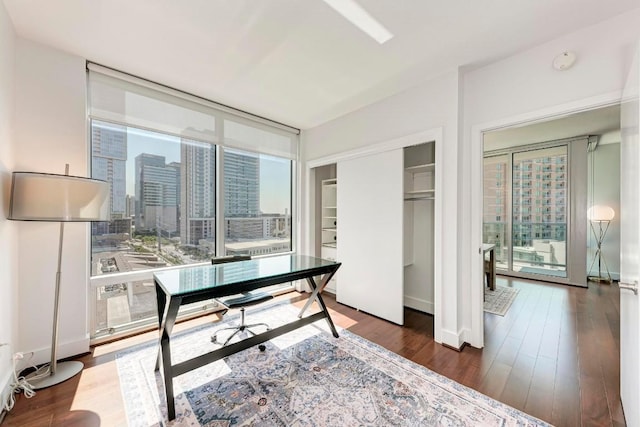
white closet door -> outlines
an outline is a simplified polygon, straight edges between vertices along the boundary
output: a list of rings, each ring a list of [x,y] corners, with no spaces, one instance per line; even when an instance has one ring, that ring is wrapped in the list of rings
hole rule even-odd
[[[338,184],[337,199],[338,258],[342,263],[339,273],[340,279],[337,291],[337,301],[398,324],[403,325],[403,149],[394,150],[338,162],[337,167],[337,180]]]

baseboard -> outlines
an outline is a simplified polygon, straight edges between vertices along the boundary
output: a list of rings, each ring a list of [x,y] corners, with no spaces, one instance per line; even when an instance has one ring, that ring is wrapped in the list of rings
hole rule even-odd
[[[323,293],[329,293],[335,296],[336,294],[336,289],[330,288],[327,285],[323,291]]]
[[[423,312],[430,314],[434,314],[434,306],[433,302],[411,296],[405,295],[404,298],[404,306],[410,308]]]
[[[89,352],[90,350],[90,342],[89,337],[83,337],[75,340],[58,344],[57,355],[58,360],[71,357]],[[51,347],[45,347],[40,349],[23,351],[23,354],[33,350],[34,355],[30,362],[35,365],[39,365],[45,363],[51,362]]]
[[[462,332],[455,333],[457,332],[450,331],[443,329],[441,335],[442,340],[441,344],[454,349],[460,350],[466,342],[462,339]]]
[[[460,338],[463,343],[463,347],[465,344],[477,347],[473,345],[472,333],[471,329],[467,328],[463,328],[460,332]]]
[[[11,371],[4,373],[0,382],[0,424],[6,415],[6,411],[4,407],[6,402],[8,401],[9,396],[12,391],[10,386],[13,376]]]

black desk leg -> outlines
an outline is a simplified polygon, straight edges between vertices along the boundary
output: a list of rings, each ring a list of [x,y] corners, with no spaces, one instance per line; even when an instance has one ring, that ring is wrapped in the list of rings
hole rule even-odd
[[[181,298],[170,298],[169,303],[163,318],[160,334],[160,347],[159,362],[161,357],[163,372],[165,389],[168,414],[168,419],[171,420],[175,419],[175,405],[173,385],[173,368],[171,359],[170,344],[170,338],[172,330],[176,320],[177,315],[181,302]]]
[[[155,289],[156,293],[157,305],[158,318],[159,332],[160,333],[159,338],[161,338],[162,334],[162,326],[163,320],[166,316],[166,308],[167,310],[166,301],[166,296],[163,290],[156,284]],[[156,372],[159,368],[161,360],[161,350],[159,347],[157,361],[155,367]]]
[[[313,292],[308,301],[313,301],[315,294],[315,299],[317,299],[321,309],[324,313],[327,321],[334,337],[338,338],[339,336],[324,302],[321,296],[320,291],[323,289],[318,287],[312,277],[307,277],[307,281],[313,290]],[[334,273],[329,273],[323,276],[321,284],[325,285],[333,274]],[[302,315],[303,309],[300,315]]]

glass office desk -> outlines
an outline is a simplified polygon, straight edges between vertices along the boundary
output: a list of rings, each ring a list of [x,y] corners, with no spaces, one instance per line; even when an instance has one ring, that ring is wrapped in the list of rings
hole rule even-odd
[[[155,370],[162,366],[169,420],[175,419],[175,407],[173,385],[173,378],[225,357],[319,320],[325,318],[333,334],[337,338],[338,334],[321,295],[322,290],[341,265],[340,263],[303,255],[285,255],[273,257],[213,265],[190,267],[165,271],[154,274],[160,331],[158,357]],[[301,279],[306,279],[312,290],[308,300],[295,321],[238,342],[233,343],[186,361],[173,365],[171,361],[170,338],[180,305],[246,292],[260,288]],[[304,317],[304,313],[315,299],[321,308],[320,312]],[[314,280],[314,276],[321,276],[319,284]]]

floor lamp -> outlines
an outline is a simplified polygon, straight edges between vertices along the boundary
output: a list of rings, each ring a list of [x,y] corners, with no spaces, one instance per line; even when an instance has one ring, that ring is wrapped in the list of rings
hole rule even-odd
[[[589,271],[588,280],[598,282],[611,283],[612,279],[602,252],[602,245],[611,221],[615,217],[615,212],[611,207],[600,205],[595,205],[588,209],[587,216],[590,221],[591,229],[596,240],[597,248],[590,266]],[[596,260],[598,264],[598,275],[594,276],[590,275]],[[602,276],[602,269],[603,265],[606,272],[606,276]]]
[[[55,295],[53,315],[53,329],[51,349],[51,360],[47,371],[27,379],[34,389],[40,389],[60,383],[74,376],[83,369],[83,364],[77,361],[57,362],[58,322],[63,239],[65,222],[84,222],[109,220],[109,200],[110,188],[108,183],[98,180],[68,175],[69,166],[67,163],[64,175],[27,172],[13,172],[12,179],[10,205],[8,218],[14,220],[60,222],[57,269],[55,283]]]

